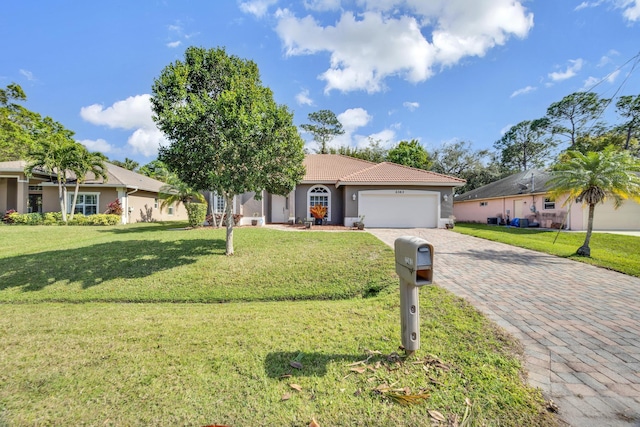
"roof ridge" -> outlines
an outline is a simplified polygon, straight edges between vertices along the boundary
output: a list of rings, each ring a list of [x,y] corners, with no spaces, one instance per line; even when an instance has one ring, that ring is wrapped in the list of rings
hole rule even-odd
[[[350,177],[351,176],[363,173],[363,172],[371,170],[376,168],[383,163],[375,163],[371,162],[369,163],[374,163],[368,167],[359,170],[346,175],[339,178],[338,181],[339,182]]]
[[[422,169],[405,165],[400,164],[392,162],[385,161],[380,164],[388,164],[411,170],[439,176],[446,178],[452,178],[458,180],[462,182],[466,182],[466,180],[455,176],[449,175],[444,174],[429,170]]]

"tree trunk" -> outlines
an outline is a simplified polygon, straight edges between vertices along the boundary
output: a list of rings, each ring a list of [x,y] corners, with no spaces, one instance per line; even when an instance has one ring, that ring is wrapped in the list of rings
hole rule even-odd
[[[234,254],[233,237],[234,218],[233,217],[233,198],[226,194],[224,195],[225,201],[225,208],[227,225],[226,228],[226,250],[225,254],[228,256]]]
[[[590,249],[589,245],[593,227],[593,220],[595,208],[595,204],[591,203],[589,206],[588,223],[588,227],[586,237],[584,242],[582,246],[577,250],[577,254],[583,256],[590,257]]]
[[[58,180],[58,184],[59,200],[62,217],[63,222],[67,223],[66,196],[66,191],[64,191],[63,185],[59,178]]]
[[[79,181],[76,181],[75,187],[75,191],[71,206],[69,220],[73,220],[74,215],[75,211],[75,207],[77,202],[77,198],[79,190]]]

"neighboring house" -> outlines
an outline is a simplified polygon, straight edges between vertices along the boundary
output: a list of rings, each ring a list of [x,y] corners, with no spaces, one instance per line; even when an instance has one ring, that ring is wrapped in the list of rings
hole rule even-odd
[[[186,209],[182,206],[171,206],[161,210],[158,194],[164,183],[106,162],[108,178],[106,182],[101,179],[96,180],[91,173],[80,186],[75,211],[87,215],[105,212],[110,203],[119,199],[123,209],[122,223],[133,223],[141,220],[141,212],[152,208],[152,219],[160,221],[187,219]],[[9,162],[0,162],[0,213],[13,209],[20,213],[39,212],[60,212],[56,179],[43,171],[34,173],[32,177],[27,178],[24,172],[27,162],[23,161],[13,161]],[[75,176],[69,176],[67,184],[67,196],[69,209],[75,188]]]
[[[318,204],[327,207],[326,223],[350,226],[362,217],[367,227],[414,228],[418,227],[443,228],[451,221],[453,188],[464,185],[464,180],[449,176],[386,162],[378,164],[342,155],[326,154],[306,155],[304,162],[306,173],[301,183],[287,196],[280,196],[264,193],[261,201],[255,200],[254,194],[245,194],[235,200],[234,212],[244,215],[241,224],[248,224],[253,217],[259,217],[262,222],[273,223],[299,222],[311,217],[310,208]]]
[[[549,196],[547,183],[550,178],[549,172],[536,169],[518,173],[455,197],[453,211],[457,222],[496,223],[496,217],[506,222],[506,219],[523,218],[529,223],[536,223],[543,227],[564,228],[577,231],[586,230],[588,221],[588,208],[580,203],[574,203],[563,207],[566,196],[556,201]],[[594,230],[640,230],[640,204],[627,200],[619,209],[615,210],[612,201],[608,200],[603,204],[596,205],[594,220]]]

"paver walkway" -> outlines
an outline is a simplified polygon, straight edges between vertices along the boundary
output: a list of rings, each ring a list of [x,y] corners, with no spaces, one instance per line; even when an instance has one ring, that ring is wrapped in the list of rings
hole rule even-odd
[[[439,229],[369,229],[370,232],[391,246],[397,237],[411,235],[422,237],[434,245],[434,283],[464,298],[513,335],[524,345],[530,385],[541,388],[546,399],[552,399],[560,408],[559,417],[573,427],[602,426],[640,427],[640,279],[573,261]]]

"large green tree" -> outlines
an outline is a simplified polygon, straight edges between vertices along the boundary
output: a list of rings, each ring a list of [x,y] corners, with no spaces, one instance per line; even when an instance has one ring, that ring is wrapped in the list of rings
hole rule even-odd
[[[401,141],[387,153],[386,160],[390,162],[416,168],[421,169],[429,169],[433,165],[427,150],[416,140],[414,139],[410,141]]]
[[[138,167],[139,167],[139,163],[134,160],[126,157],[124,161],[122,161],[114,159],[110,160],[111,163],[115,165],[131,171],[137,171]]]
[[[42,120],[40,115],[25,108],[17,102],[26,101],[26,94],[19,85],[13,83],[8,85],[5,89],[0,89],[0,161],[4,161],[21,160],[26,158],[29,151],[35,147],[35,137],[34,132],[38,123]]]
[[[246,192],[254,192],[258,198],[264,189],[273,194],[287,195],[304,176],[304,143],[293,123],[293,115],[286,107],[275,103],[271,90],[262,85],[257,65],[252,61],[227,54],[223,48],[208,49],[188,47],[183,61],[178,60],[164,68],[153,84],[151,101],[156,123],[169,140],[169,145],[160,148],[159,157],[181,180],[196,190],[211,190],[225,198],[227,220],[226,255],[233,255],[233,197]]]
[[[625,143],[624,148],[628,150],[631,146],[631,142],[635,137],[636,143],[640,136],[640,95],[634,96],[620,96],[616,103],[616,110],[620,116],[621,116],[627,120],[618,128],[625,134]]]
[[[318,152],[322,154],[329,154],[328,143],[337,136],[344,134],[343,126],[332,111],[324,109],[308,114],[308,119],[313,123],[307,124],[302,124],[300,127],[313,135],[314,140],[319,144],[319,148]]]
[[[552,177],[548,183],[551,188],[551,192],[554,197],[568,196],[565,205],[576,202],[588,205],[588,223],[586,237],[582,246],[577,250],[577,254],[583,256],[590,256],[590,240],[592,235],[594,214],[596,205],[605,201],[609,198],[613,200],[615,209],[621,206],[625,200],[630,199],[640,202],[640,161],[625,151],[619,151],[610,147],[600,152],[589,152],[585,154],[578,151],[567,151],[560,156],[559,160],[552,168]]]
[[[577,137],[590,134],[592,129],[601,126],[598,120],[604,110],[611,100],[602,98],[592,92],[576,92],[566,96],[560,101],[554,103],[549,106],[546,113],[546,117],[549,121],[551,126],[551,130],[553,134],[564,138],[569,144],[567,150],[574,150],[576,146]]]
[[[524,171],[534,167],[542,167],[550,157],[552,148],[556,145],[548,134],[550,124],[547,118],[523,121],[513,126],[504,134],[502,138],[494,143],[494,147],[501,152],[501,161],[504,168],[514,171]]]
[[[159,197],[162,201],[159,208],[163,209],[174,204],[178,205],[181,203],[186,205],[194,201],[202,203],[207,203],[204,195],[179,179],[176,174],[170,174],[168,178],[167,183],[160,188]]]

